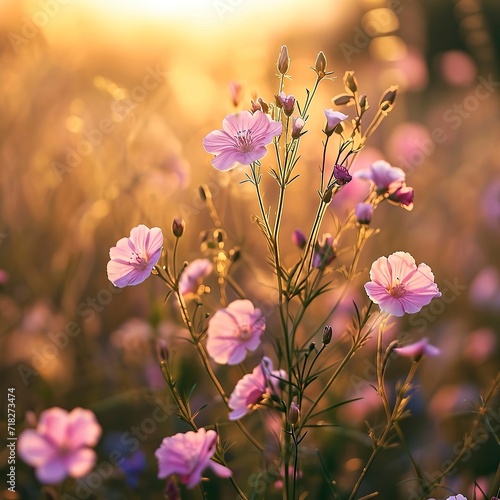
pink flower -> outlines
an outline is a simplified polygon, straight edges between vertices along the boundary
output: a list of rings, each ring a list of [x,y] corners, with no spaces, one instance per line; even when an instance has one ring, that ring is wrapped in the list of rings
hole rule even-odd
[[[288,117],[292,115],[295,107],[295,98],[292,94],[287,96],[284,92],[280,92],[275,98],[276,104],[278,108],[282,108],[284,113]]]
[[[75,478],[81,477],[89,473],[93,467],[96,460],[96,454],[90,447],[95,446],[101,434],[102,430],[91,410],[76,408],[69,412],[61,408],[55,407],[42,412],[36,429],[28,429],[22,432],[18,441],[18,449],[20,457],[27,463],[36,468],[36,475],[40,482],[47,484],[52,484],[61,482],[68,476]]]
[[[352,177],[346,167],[339,165],[336,164],[333,169],[333,173],[338,185],[342,186],[349,183],[352,179]]]
[[[122,288],[127,286],[140,284],[148,278],[153,268],[159,260],[163,243],[163,237],[161,229],[154,227],[150,229],[146,226],[141,224],[131,230],[129,238],[123,238],[118,241],[115,247],[111,248],[109,254],[111,259],[108,263],[107,268],[108,279],[117,287]]]
[[[298,139],[302,134],[303,136],[302,131],[305,125],[305,121],[302,118],[298,117],[294,117],[292,120],[292,128],[291,137],[294,139]]]
[[[160,446],[155,453],[159,467],[158,477],[161,479],[175,474],[179,476],[181,482],[189,488],[196,486],[202,479],[202,473],[207,468],[211,468],[215,474],[220,477],[227,478],[231,476],[231,471],[226,467],[211,460],[216,450],[217,434],[214,430],[207,430],[200,428],[197,432],[191,431],[184,433],[179,433],[173,436],[164,438]]]
[[[466,500],[468,499],[464,496],[460,494],[456,495],[453,495],[448,497],[446,500]],[[427,500],[436,500],[432,498],[431,498]]]
[[[264,357],[259,365],[255,367],[251,374],[244,375],[242,379],[237,383],[235,388],[230,396],[228,404],[232,410],[229,414],[229,420],[237,420],[243,417],[251,409],[261,401],[266,394],[274,394],[279,397],[281,393],[279,385],[280,379],[286,379],[286,372],[283,370],[277,370],[273,371],[273,364],[270,358]]]
[[[401,356],[406,357],[412,358],[418,360],[424,355],[432,357],[438,356],[442,353],[440,349],[428,343],[428,338],[424,338],[419,341],[402,347],[398,347],[393,350]]]
[[[213,266],[210,260],[206,259],[196,259],[187,265],[180,276],[179,283],[179,290],[182,295],[196,292],[201,281],[205,277],[209,276],[213,270]]]
[[[401,169],[396,167],[392,167],[387,161],[379,160],[372,163],[369,169],[359,170],[353,174],[355,177],[368,180],[374,183],[378,192],[387,192],[391,193],[403,185],[406,178],[405,172]]]
[[[217,169],[223,171],[232,169],[237,162],[244,165],[249,165],[265,156],[267,152],[266,146],[272,141],[273,137],[282,134],[282,124],[271,120],[269,116],[259,111],[252,114],[248,110],[238,113],[227,115],[223,121],[223,130],[212,131],[203,139],[203,146],[207,152],[216,155],[211,164]]]
[[[407,252],[396,252],[388,257],[381,257],[373,263],[370,272],[371,281],[365,284],[365,289],[372,302],[379,305],[382,311],[397,316],[402,316],[406,313],[417,313],[435,297],[442,296],[434,282],[434,276],[429,266],[422,264],[416,266],[414,258]]]
[[[341,121],[345,120],[349,116],[337,111],[332,110],[334,109],[325,109],[324,111],[327,121],[325,128],[325,132],[327,135],[331,135],[336,127]]]
[[[266,323],[264,317],[259,309],[255,309],[252,303],[248,300],[236,300],[229,304],[227,308],[218,310],[210,320],[207,333],[207,349],[208,353],[217,363],[222,364],[236,365],[245,359],[247,351],[254,351],[260,345],[262,333],[264,332]]]
[[[394,192],[389,195],[388,200],[394,203],[399,205],[409,211],[413,209],[414,192],[413,188],[407,186],[404,182],[403,185],[397,188]]]

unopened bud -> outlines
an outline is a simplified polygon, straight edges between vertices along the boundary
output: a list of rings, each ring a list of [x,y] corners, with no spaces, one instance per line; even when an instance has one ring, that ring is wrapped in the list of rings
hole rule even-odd
[[[309,346],[309,352],[312,352],[315,348],[315,342],[311,342]]]
[[[185,224],[184,220],[178,218],[174,218],[172,224],[172,229],[173,235],[177,238],[183,237],[182,236],[185,228]]]
[[[343,105],[347,105],[351,104],[354,99],[352,95],[345,93],[341,93],[343,94],[339,94],[333,98],[332,97],[332,102],[336,105],[338,106]]]
[[[323,203],[327,204],[330,203],[331,200],[333,195],[332,188],[328,188],[323,195],[322,199]]]
[[[302,118],[298,117],[294,117],[293,120],[292,130],[291,135],[292,139],[298,139],[302,134],[302,130],[305,125],[305,121]]]
[[[387,113],[393,109],[397,95],[398,90],[398,86],[390,86],[381,98],[379,106],[380,110]]]
[[[326,325],[328,326],[325,326],[323,331],[322,340],[323,345],[327,345],[331,342],[333,331],[331,326],[330,325]]]
[[[327,62],[325,54],[321,51],[320,51],[317,56],[314,69],[317,74],[319,80],[326,76],[326,72]]]
[[[357,220],[361,224],[370,224],[373,213],[373,205],[369,203],[363,203],[361,202],[356,205],[354,212]]]
[[[168,351],[166,343],[164,340],[159,340],[157,344],[157,349],[158,355],[160,362],[168,362]]]
[[[352,93],[357,92],[358,87],[356,77],[355,79],[354,72],[352,71],[347,71],[344,76],[344,83],[346,90],[352,92]]]
[[[229,251],[229,256],[232,262],[234,263],[238,261],[241,257],[241,251],[239,247],[235,247]]]
[[[292,401],[289,409],[287,419],[289,424],[293,426],[293,425],[297,424],[298,421],[300,417],[300,410],[297,404],[293,401]]]
[[[281,75],[285,75],[287,72],[289,68],[290,63],[290,59],[288,54],[288,50],[286,45],[283,45],[281,48],[277,63],[277,67],[278,71]]]
[[[295,245],[297,245],[300,249],[304,249],[307,243],[307,240],[305,235],[300,229],[296,229],[292,234],[292,240]]]
[[[366,95],[364,94],[360,97],[359,101],[359,105],[361,109],[363,112],[367,110],[369,106],[368,105],[368,100]]]

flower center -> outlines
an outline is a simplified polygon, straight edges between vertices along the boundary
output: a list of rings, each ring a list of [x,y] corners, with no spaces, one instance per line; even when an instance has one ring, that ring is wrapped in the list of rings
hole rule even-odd
[[[147,267],[148,263],[148,259],[142,256],[135,252],[132,252],[132,254],[129,259],[129,263],[136,269],[139,270],[143,270]]]
[[[250,337],[252,333],[251,326],[248,324],[244,324],[239,326],[239,330],[240,336],[242,340],[246,340]]]
[[[252,140],[252,134],[250,129],[244,129],[237,132],[239,133],[235,136],[234,135],[235,145],[240,151],[245,152],[251,151],[253,149]]]
[[[388,289],[389,294],[393,297],[396,298],[400,298],[405,295],[406,291],[404,285],[398,282],[398,283],[392,286]]]

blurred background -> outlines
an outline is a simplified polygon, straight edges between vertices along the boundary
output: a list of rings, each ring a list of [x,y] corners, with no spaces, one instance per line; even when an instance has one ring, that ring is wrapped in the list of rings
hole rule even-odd
[[[109,248],[139,223],[161,227],[171,248],[171,218],[181,216],[188,223],[180,248],[183,261],[201,257],[200,232],[214,228],[197,195],[200,183],[209,185],[228,234],[228,247],[241,246],[242,257],[236,270],[238,281],[257,304],[271,315],[276,297],[258,229],[249,218],[258,208],[242,171],[216,173],[200,142],[233,108],[228,85],[231,81],[243,83],[243,109],[259,96],[269,102],[277,91],[276,62],[281,45],[287,44],[292,64],[285,90],[302,102],[314,83],[313,65],[318,51],[323,50],[337,79],[323,82],[312,107],[302,147],[301,179],[292,186],[283,229],[283,246],[291,265],[298,252],[287,238],[298,227],[308,231],[314,212],[316,194],[302,191],[317,179],[325,108],[332,108],[331,97],[343,91],[342,75],[354,69],[361,89],[375,108],[381,93],[393,83],[401,88],[396,107],[359,156],[353,169],[364,168],[379,158],[406,170],[408,185],[415,187],[415,207],[411,213],[387,204],[377,209],[372,225],[382,230],[368,242],[361,263],[362,272],[342,307],[331,320],[340,350],[347,345],[340,339],[352,315],[352,300],[367,305],[362,287],[372,260],[402,249],[431,266],[443,296],[415,316],[398,320],[390,334],[414,341],[426,336],[443,351],[441,358],[424,360],[405,430],[417,458],[429,475],[440,470],[445,460],[453,457],[474,416],[469,402],[478,403],[498,373],[500,316],[500,3],[495,0],[273,0],[121,0],[1,0],[0,5],[0,365],[2,388],[15,387],[18,432],[43,410],[52,406],[91,408],[105,430],[98,446],[98,465],[106,464],[115,449],[128,460],[94,476],[92,485],[69,484],[66,491],[78,498],[162,498],[164,482],[157,479],[155,452],[163,437],[186,429],[172,415],[162,423],[151,418],[170,401],[158,368],[154,339],[163,338],[176,355],[177,370],[183,389],[197,383],[193,405],[211,402],[198,423],[209,426],[222,411],[208,383],[202,383],[194,352],[186,344],[174,301],[165,302],[165,288],[152,277],[141,285],[118,291],[106,279]],[[381,423],[380,405],[372,388],[374,347],[369,345],[331,396],[332,401],[349,397],[364,397],[330,416],[343,429],[311,433],[305,446],[303,490],[310,491],[313,499],[329,495],[314,451],[318,443],[329,443],[323,458],[342,495],[352,487],[370,451],[365,422]],[[476,481],[486,493],[493,485],[499,453],[494,437],[483,432],[481,448],[472,451],[445,485],[472,498]],[[411,468],[398,447],[378,459],[361,492],[381,491],[380,498],[411,498]],[[280,494],[273,471],[255,456],[238,457],[239,441],[230,455],[236,476],[243,483],[254,470],[265,498]],[[333,232],[336,218],[342,219],[362,196],[367,185],[353,181],[334,200],[323,230]],[[33,470],[17,461],[18,495],[5,498],[42,498]],[[255,414],[246,423],[258,433],[273,426]],[[227,496],[226,483],[213,481],[209,487],[214,499]],[[389,373],[395,383],[408,365],[396,360]],[[219,369],[230,393],[239,374]],[[497,397],[489,421],[498,434],[500,415]],[[276,191],[270,179],[265,180],[266,197]],[[436,499],[449,496],[445,489],[435,492]],[[272,331],[275,319],[270,315],[267,329]],[[2,451],[0,466],[5,467],[7,454]],[[318,322],[311,318],[305,324],[317,328]],[[6,428],[4,411],[0,426]]]

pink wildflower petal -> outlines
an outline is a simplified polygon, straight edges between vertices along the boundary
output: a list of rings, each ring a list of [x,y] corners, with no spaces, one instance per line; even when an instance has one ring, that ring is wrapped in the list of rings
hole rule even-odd
[[[207,152],[216,155],[211,164],[219,170],[225,171],[233,168],[236,164],[249,165],[264,157],[267,152],[266,146],[271,142],[274,136],[281,134],[283,124],[271,120],[267,115],[258,110],[252,115],[248,110],[243,112],[227,115],[223,121],[223,130],[210,132],[203,140],[203,146]]]
[[[254,351],[260,344],[262,334],[265,328],[265,319],[259,309],[255,309],[252,303],[248,300],[236,300],[229,304],[227,308],[219,310],[213,315],[209,323],[207,334],[207,352],[217,363],[234,365],[239,363],[244,360],[248,351]]]
[[[65,442],[66,438],[68,412],[60,407],[55,407],[44,411],[40,416],[37,431],[56,446],[60,446]]]
[[[437,286],[434,281],[434,276],[427,264],[421,264],[417,267],[414,258],[406,252],[396,252],[387,258],[382,256],[373,263],[370,272],[370,277],[372,281],[365,284],[365,290],[372,301],[380,306],[381,311],[397,316],[401,316],[405,313],[415,313],[420,311],[423,306],[428,305],[433,298],[441,296]]]
[[[232,473],[232,471],[227,467],[213,461],[210,461],[208,465],[209,469],[210,467],[216,475],[222,478],[227,478],[231,477]]]
[[[91,447],[96,445],[101,435],[102,429],[95,418],[95,414],[89,410],[81,408],[74,408],[67,417],[68,426],[67,424],[66,439],[71,443],[73,448],[79,448],[83,446],[89,446]]]
[[[428,338],[424,338],[419,341],[408,345],[396,348],[393,350],[400,355],[406,357],[415,358],[419,358],[423,355],[434,357],[442,354],[440,349],[428,343]]]
[[[157,263],[160,257],[163,241],[163,236],[161,230],[157,227],[150,229],[144,225],[139,225],[131,230],[130,237],[121,239],[117,242],[116,246],[110,249],[110,260],[107,266],[108,279],[117,287],[122,287],[139,284],[149,277],[153,268]]]
[[[89,473],[92,469],[96,461],[97,457],[96,453],[92,450],[88,448],[81,448],[74,451],[71,454],[67,456],[66,461],[67,470],[70,476],[76,478],[81,477]]]
[[[36,475],[39,481],[44,484],[54,484],[59,483],[67,477],[68,473],[66,465],[66,459],[61,456],[56,456],[54,458],[38,467],[37,467],[36,471]]]
[[[173,436],[165,438],[162,442],[160,448],[156,450],[155,455],[158,460],[159,468],[158,478],[164,478],[174,474],[178,475],[181,480],[188,488],[192,488],[201,481],[203,471],[208,467],[212,468],[216,474],[222,477],[228,477],[232,474],[226,467],[213,463],[211,459],[215,452],[216,447],[217,435],[213,430],[206,431],[203,427],[196,432],[190,431],[186,433],[179,433]]]
[[[57,447],[36,431],[32,429],[27,429],[20,434],[18,442],[18,452],[23,461],[34,467],[38,467],[47,462],[57,454]]]

